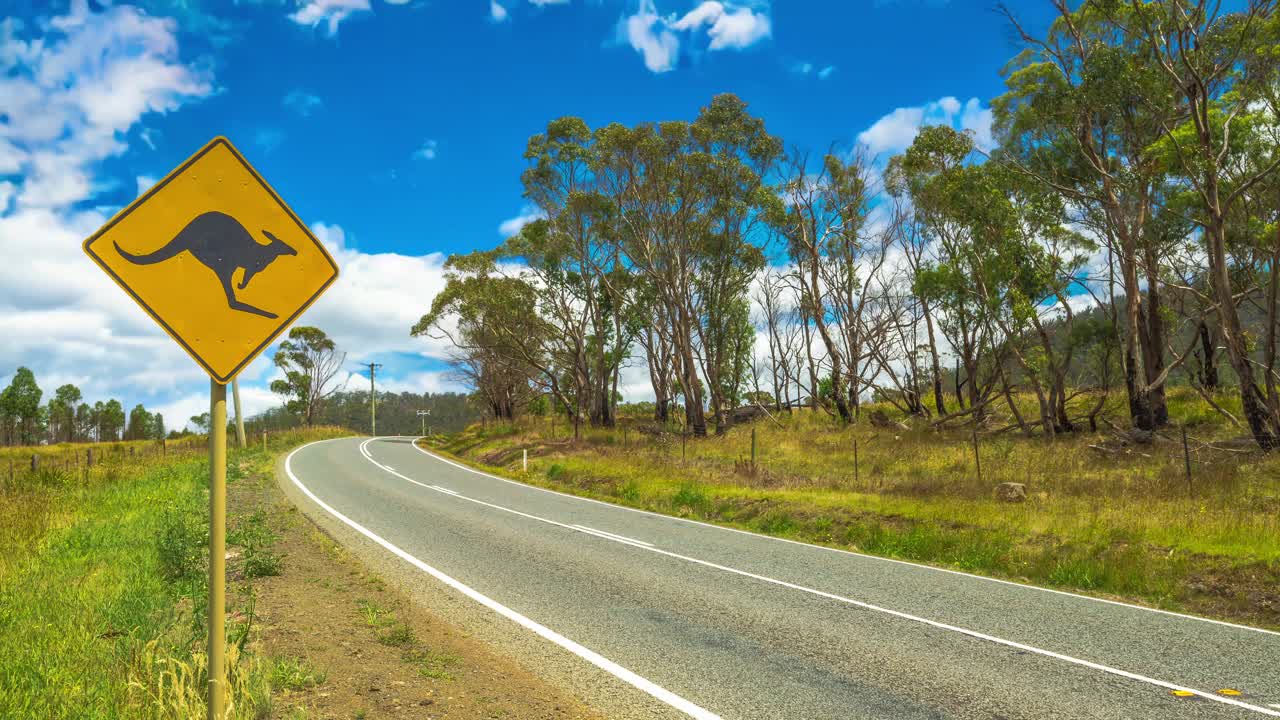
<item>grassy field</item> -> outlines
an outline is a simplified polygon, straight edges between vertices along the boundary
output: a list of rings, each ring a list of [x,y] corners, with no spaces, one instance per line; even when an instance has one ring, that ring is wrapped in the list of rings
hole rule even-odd
[[[163,448],[153,442],[95,446],[97,461],[91,469],[81,462],[86,446],[8,449],[0,453],[5,482],[0,487],[0,627],[11,629],[0,636],[0,718],[167,718],[187,720],[204,715],[204,629],[207,589],[207,463],[197,443]],[[253,608],[232,606],[227,620],[233,718],[263,718],[270,711],[272,678],[281,683],[299,672],[257,657],[250,642]],[[232,517],[228,544],[242,553],[244,576],[271,575],[280,560],[270,551],[270,536],[260,531],[261,520]],[[269,463],[276,452],[304,441],[346,434],[338,429],[316,429],[272,436],[271,447],[231,451],[227,482],[240,481],[248,465]],[[26,463],[9,479],[10,459]],[[29,465],[32,452],[42,456],[34,473]]]
[[[436,448],[529,483],[628,505],[826,545],[1124,599],[1275,628],[1280,627],[1280,455],[1211,444],[1243,434],[1190,390],[1175,390],[1169,399],[1173,425],[1148,445],[1123,445],[1113,432],[1079,432],[1050,440],[994,431],[1012,420],[993,417],[978,438],[982,477],[978,479],[971,429],[935,431],[922,421],[888,429],[863,422],[843,428],[827,417],[801,411],[735,428],[723,437],[683,441],[678,432],[655,434],[643,419],[626,419],[618,430],[585,429],[579,442],[567,440],[563,419],[555,429],[545,418],[527,418],[515,425],[480,427],[431,441]],[[1028,497],[1023,503],[1000,502],[992,492],[1002,482],[1025,483]],[[1192,470],[1188,481],[1180,435],[1187,427]],[[520,472],[521,449],[529,449],[529,472]],[[753,427],[758,450],[754,467],[750,459]],[[1106,414],[1124,418],[1123,408],[1113,407]],[[1234,413],[1230,396],[1217,401]]]

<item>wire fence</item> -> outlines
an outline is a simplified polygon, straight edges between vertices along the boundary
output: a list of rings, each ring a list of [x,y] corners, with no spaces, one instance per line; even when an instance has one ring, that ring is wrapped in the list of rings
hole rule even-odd
[[[34,484],[45,484],[54,479],[62,481],[79,480],[88,483],[101,471],[111,469],[127,463],[144,463],[174,457],[184,457],[207,453],[208,447],[207,439],[201,435],[181,438],[147,441],[138,441],[61,446],[54,448],[11,448],[0,450],[0,492],[9,493]]]

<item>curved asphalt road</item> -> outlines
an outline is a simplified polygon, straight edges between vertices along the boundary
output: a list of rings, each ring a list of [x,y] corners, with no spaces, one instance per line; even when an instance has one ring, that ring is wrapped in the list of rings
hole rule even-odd
[[[1129,606],[920,566],[804,545],[631,510],[545,491],[463,468],[418,449],[408,438],[348,439],[307,444],[284,463],[294,494],[307,512],[354,531],[343,541],[383,555],[406,572],[438,585],[514,632],[563,654],[575,677],[600,676],[604,708],[642,707],[628,716],[687,715],[702,718],[1280,718],[1280,634]]]

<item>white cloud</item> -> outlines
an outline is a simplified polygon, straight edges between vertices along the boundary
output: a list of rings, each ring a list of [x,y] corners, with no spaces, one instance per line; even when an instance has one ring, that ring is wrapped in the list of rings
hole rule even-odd
[[[617,35],[620,42],[625,42],[642,55],[646,66],[650,71],[658,73],[670,71],[676,66],[682,42],[681,37],[692,38],[704,32],[709,40],[707,50],[744,49],[771,35],[772,29],[771,20],[767,12],[712,0],[706,0],[681,17],[659,14],[654,0],[641,0],[636,12],[620,19]]]
[[[413,153],[413,157],[425,160],[432,160],[437,157],[439,144],[435,139],[427,139],[420,148]]]
[[[818,71],[818,77],[825,80],[836,70],[836,66],[827,66]]]
[[[531,4],[539,7],[551,5],[569,4],[570,0],[529,0]]]
[[[679,31],[696,30],[705,25],[709,26],[708,34],[711,39],[709,49],[714,51],[727,48],[740,49],[748,47],[771,34],[771,21],[768,15],[762,12],[758,13],[747,7],[732,8],[716,0],[706,0],[673,24],[672,28]]]
[[[328,36],[336,35],[340,23],[356,12],[371,10],[369,0],[305,0],[296,11],[290,14],[289,18],[299,24],[315,27],[325,23]]]
[[[642,0],[637,13],[625,18],[620,27],[620,33],[631,46],[642,55],[646,67],[652,72],[659,73],[673,69],[679,52],[679,38],[666,27],[669,21],[658,15],[651,0]]]
[[[292,110],[302,117],[308,117],[316,111],[323,105],[323,101],[319,96],[301,89],[294,89],[283,98],[282,103],[285,107]]]
[[[501,236],[505,238],[516,234],[526,225],[536,220],[544,218],[545,214],[540,210],[530,205],[525,205],[517,216],[504,220],[499,226],[498,231]]]
[[[417,257],[393,253],[363,253],[350,247],[346,234],[340,226],[316,222],[311,229],[333,256],[341,269],[338,281],[300,320],[299,324],[318,326],[332,337],[340,348],[349,353],[349,359],[358,360],[372,353],[415,353],[438,359],[447,357],[448,345],[441,341],[410,337],[409,330],[429,308],[433,298],[445,285],[443,265],[446,258],[440,252]]]
[[[141,402],[163,413],[171,429],[207,409],[208,376],[81,252],[81,241],[108,220],[115,207],[93,207],[93,194],[104,185],[100,161],[128,150],[124,139],[153,113],[170,111],[212,92],[211,78],[179,61],[175,24],[120,5],[91,14],[83,3],[76,3],[68,15],[29,29],[35,37],[18,36],[13,23],[0,20],[0,95],[9,121],[0,124],[0,142],[20,159],[17,177],[0,182],[0,315],[0,375],[22,364],[32,368],[45,392],[65,382],[76,383],[90,402],[116,397],[129,407]],[[355,360],[375,350],[443,358],[447,349],[438,341],[411,338],[408,332],[443,285],[443,255],[413,256],[363,253],[351,247],[340,227],[316,224],[316,233],[325,240],[343,270],[339,280],[299,321],[326,329]],[[248,415],[279,404],[266,385],[275,372],[268,349],[242,372],[242,398]],[[115,109],[90,112],[81,104],[105,99]],[[149,175],[132,178],[140,192],[154,181]],[[103,89],[118,88],[119,97]]]
[[[922,128],[928,125],[944,125],[972,132],[977,148],[989,151],[994,145],[992,134],[992,113],[990,108],[984,108],[978,98],[973,98],[962,104],[956,97],[948,96],[920,106],[898,108],[880,118],[871,126],[858,135],[857,140],[872,155],[895,154],[906,150]]]
[[[491,0],[490,5],[490,18],[495,22],[504,22],[509,18],[509,14],[505,7],[500,4],[495,0]]]
[[[140,196],[156,184],[157,179],[151,176],[145,175],[140,175],[136,177],[137,196]]]

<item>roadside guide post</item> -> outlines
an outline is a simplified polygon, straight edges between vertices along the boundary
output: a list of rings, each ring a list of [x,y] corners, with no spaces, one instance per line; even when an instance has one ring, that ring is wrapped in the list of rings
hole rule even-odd
[[[233,383],[238,442],[245,445],[236,376],[336,281],[339,268],[320,242],[226,138],[217,137],[123,210],[84,242],[84,251],[210,375],[210,506],[207,719],[226,720],[228,688],[225,677],[225,498],[227,421],[226,384]]]

